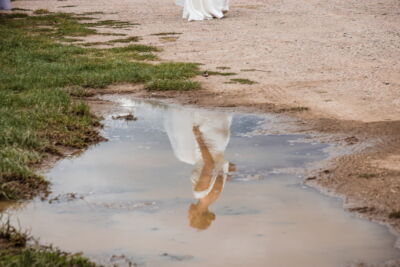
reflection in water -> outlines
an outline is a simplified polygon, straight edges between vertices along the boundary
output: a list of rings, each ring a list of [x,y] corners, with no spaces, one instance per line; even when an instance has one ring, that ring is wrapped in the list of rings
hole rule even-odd
[[[52,182],[51,198],[59,201],[43,202],[38,199],[29,203],[20,209],[10,211],[13,226],[30,229],[32,235],[39,238],[43,244],[52,244],[63,250],[71,252],[82,252],[102,265],[115,255],[124,255],[137,265],[172,267],[178,266],[199,267],[243,266],[336,267],[359,261],[373,264],[400,257],[398,252],[393,246],[395,239],[384,227],[360,219],[344,211],[338,199],[326,197],[301,185],[301,179],[291,172],[285,170],[290,167],[299,170],[326,157],[324,150],[327,145],[298,142],[305,136],[293,135],[262,135],[259,130],[261,125],[274,126],[275,117],[246,114],[227,114],[169,105],[163,103],[134,100],[129,97],[113,96],[123,105],[104,120],[103,134],[109,141],[92,147],[79,156],[61,161],[46,175]],[[112,119],[112,116],[133,112],[139,120],[129,122]],[[226,159],[238,164],[234,179],[224,187],[230,173],[235,168]],[[72,200],[60,197],[72,192],[85,198]],[[187,225],[188,210],[190,223],[195,229]],[[275,126],[279,127],[281,121],[277,119]],[[258,176],[269,179],[253,179]],[[189,177],[192,170],[192,184]]]
[[[229,173],[235,170],[235,165],[226,161],[224,156],[225,150],[229,142],[230,135],[231,115],[209,111],[196,111],[189,113],[185,110],[181,108],[169,108],[166,114],[165,127],[175,155],[181,161],[195,166],[191,176],[193,195],[198,200],[196,204],[191,204],[189,210],[189,222],[192,227],[202,230],[207,229],[216,218],[215,214],[209,211],[208,208],[219,196],[223,189]]]

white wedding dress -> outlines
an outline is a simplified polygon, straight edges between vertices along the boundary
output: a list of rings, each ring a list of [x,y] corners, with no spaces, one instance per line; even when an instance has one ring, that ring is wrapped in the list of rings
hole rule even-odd
[[[229,5],[228,0],[177,0],[177,4],[183,7],[183,18],[190,21],[197,20],[203,20],[215,18],[220,18],[224,17],[224,12],[229,11]]]

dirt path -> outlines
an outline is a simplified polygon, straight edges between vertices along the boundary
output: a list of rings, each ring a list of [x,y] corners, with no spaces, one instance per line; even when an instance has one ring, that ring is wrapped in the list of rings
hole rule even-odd
[[[313,113],[326,117],[367,122],[373,121],[398,120],[400,115],[400,3],[396,0],[371,1],[315,0],[231,0],[231,11],[225,19],[190,23],[180,18],[181,9],[174,5],[174,1],[144,0],[131,0],[109,1],[50,1],[20,1],[15,4],[19,6],[73,12],[103,11],[107,13],[102,18],[133,21],[142,24],[129,30],[118,30],[131,35],[143,37],[142,43],[155,45],[165,49],[160,58],[167,60],[204,63],[203,69],[214,70],[218,67],[230,67],[229,71],[239,74],[231,77],[212,76],[203,82],[205,88],[212,91],[233,94],[248,102],[286,104],[297,107],[308,107]],[[174,32],[181,33],[176,41],[163,39],[152,35],[161,32]],[[254,85],[226,84],[232,78],[245,78],[258,82]],[[67,5],[77,5],[70,8],[58,8]]]
[[[338,193],[343,194],[359,204],[357,211],[391,224],[400,230],[400,213],[396,215],[396,211],[400,211],[400,100],[400,4],[398,0],[366,1],[348,0],[231,0],[231,10],[225,19],[190,23],[180,18],[181,9],[174,5],[174,0],[125,0],[111,1],[72,0],[60,1],[41,0],[13,2],[15,7],[79,13],[101,11],[106,13],[98,16],[104,19],[127,20],[141,24],[129,29],[104,29],[104,32],[125,33],[131,36],[142,36],[142,43],[163,47],[160,58],[167,60],[203,63],[202,70],[236,72],[235,76],[213,76],[199,78],[205,90],[195,93],[166,93],[153,95],[179,98],[182,102],[218,106],[253,106],[265,111],[271,110],[304,111],[295,114],[307,119],[308,128],[330,133],[344,132],[349,144],[368,142],[376,145],[360,154],[338,158],[333,167],[319,174],[315,181]],[[242,78],[257,82],[251,85],[229,83],[231,78]],[[86,39],[91,42],[119,38],[110,36],[93,36]],[[155,34],[166,32],[180,33],[166,37]],[[138,91],[137,87],[132,87],[132,91]]]

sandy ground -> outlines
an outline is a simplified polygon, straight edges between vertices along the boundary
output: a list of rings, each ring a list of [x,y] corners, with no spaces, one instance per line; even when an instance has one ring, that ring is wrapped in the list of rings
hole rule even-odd
[[[391,224],[395,229],[400,230],[400,218],[388,218],[394,212],[400,210],[400,1],[396,0],[280,0],[231,0],[231,10],[225,19],[197,22],[188,22],[181,19],[181,11],[172,0],[121,0],[115,1],[67,0],[63,1],[35,0],[14,2],[15,7],[79,13],[85,12],[102,11],[107,14],[97,16],[102,19],[127,20],[141,24],[128,29],[101,29],[105,32],[115,32],[142,37],[141,43],[164,48],[160,55],[163,61],[178,61],[202,63],[202,70],[216,71],[218,67],[226,67],[224,71],[235,72],[236,76],[219,76],[199,77],[205,90],[188,93],[146,93],[139,86],[121,85],[111,88],[108,92],[133,92],[144,97],[163,97],[174,98],[182,103],[195,104],[202,106],[249,107],[256,110],[278,112],[288,112],[302,120],[303,130],[340,135],[340,140],[358,148],[370,144],[369,148],[357,153],[337,158],[330,166],[309,179],[310,183],[317,184],[344,196],[354,204],[353,210],[372,218]],[[246,78],[258,83],[251,85],[229,84],[230,78]],[[166,40],[155,34],[163,32],[177,32],[177,40],[170,38]],[[101,36],[89,36],[86,41],[100,41],[121,37]]]

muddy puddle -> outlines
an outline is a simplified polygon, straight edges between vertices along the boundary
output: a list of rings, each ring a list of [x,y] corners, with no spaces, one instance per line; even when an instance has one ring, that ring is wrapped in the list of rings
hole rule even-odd
[[[134,264],[140,266],[306,266],[344,266],[356,262],[378,263],[400,257],[400,252],[394,248],[395,239],[385,227],[361,219],[343,210],[340,199],[327,197],[302,184],[301,170],[327,157],[326,149],[329,145],[304,141],[304,135],[261,135],[258,130],[276,122],[276,117],[203,110],[164,104],[160,102],[144,101],[119,96],[114,98],[121,103],[121,107],[105,119],[104,136],[110,140],[92,147],[80,156],[61,161],[46,175],[53,183],[53,192],[48,201],[37,200],[9,211],[15,223],[28,230],[43,243],[51,243],[65,251],[80,252],[101,263]],[[136,117],[130,120],[115,117],[131,113]]]

